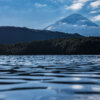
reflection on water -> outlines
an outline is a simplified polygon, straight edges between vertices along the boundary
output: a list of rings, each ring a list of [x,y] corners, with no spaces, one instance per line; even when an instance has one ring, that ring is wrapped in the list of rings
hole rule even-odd
[[[67,56],[61,55],[63,56],[0,56],[0,100],[100,100],[100,56],[90,55],[92,56],[77,56]]]

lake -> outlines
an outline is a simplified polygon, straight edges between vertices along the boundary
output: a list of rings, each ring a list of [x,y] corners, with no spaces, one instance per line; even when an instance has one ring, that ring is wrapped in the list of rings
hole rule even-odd
[[[44,56],[40,55],[42,56],[0,56],[0,100],[100,100],[100,55],[57,55],[59,56],[49,55]]]

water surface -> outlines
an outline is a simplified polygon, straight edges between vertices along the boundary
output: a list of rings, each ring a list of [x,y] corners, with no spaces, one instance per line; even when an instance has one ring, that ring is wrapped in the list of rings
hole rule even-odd
[[[85,55],[76,55],[78,56],[73,55],[69,56],[65,55],[59,56],[51,56],[47,55],[49,56],[0,56],[0,100],[100,100],[100,56],[93,55],[89,56]]]

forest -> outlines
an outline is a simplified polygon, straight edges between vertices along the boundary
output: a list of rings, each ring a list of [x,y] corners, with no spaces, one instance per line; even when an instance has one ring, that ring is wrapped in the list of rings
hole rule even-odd
[[[55,39],[47,40],[43,40],[28,42],[19,43],[11,44],[0,44],[0,55],[61,55],[66,54],[64,55],[79,54],[100,54],[100,37],[73,37],[75,38],[71,37],[73,38],[67,38]]]

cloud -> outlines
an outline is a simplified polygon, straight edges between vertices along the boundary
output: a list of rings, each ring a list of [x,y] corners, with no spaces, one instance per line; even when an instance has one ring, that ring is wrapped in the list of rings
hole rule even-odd
[[[81,9],[83,6],[83,4],[81,3],[76,3],[68,7],[66,7],[66,9],[77,10]]]
[[[78,3],[76,2],[85,3],[91,0],[74,0],[72,1]]]
[[[100,15],[96,15],[98,16],[95,16],[91,19],[94,21],[100,21]]]
[[[65,0],[50,0],[51,2],[56,3],[61,2],[59,3],[64,3]]]
[[[95,9],[99,7],[100,7],[100,0],[96,0],[96,1],[90,3],[90,6]]]
[[[74,10],[78,10],[82,9],[85,4],[89,1],[91,0],[73,0],[73,4],[70,6],[65,8],[67,9]]]
[[[98,11],[90,11],[91,14],[95,14],[99,12]]]
[[[35,5],[34,3],[35,7],[42,8],[43,7],[47,7],[47,4],[35,3]]]

